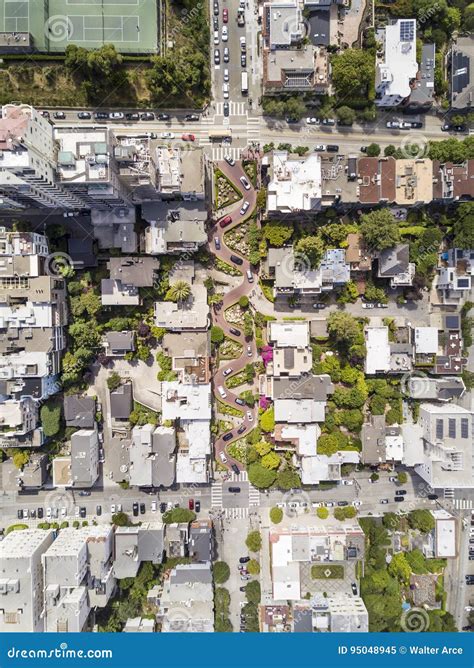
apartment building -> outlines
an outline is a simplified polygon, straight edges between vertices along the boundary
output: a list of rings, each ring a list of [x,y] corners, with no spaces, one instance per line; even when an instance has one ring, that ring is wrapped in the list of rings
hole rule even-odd
[[[380,107],[396,107],[409,97],[418,71],[418,64],[416,58],[416,19],[401,19],[377,32],[376,38],[382,45],[382,52],[377,54],[375,83],[376,93],[375,104]]]
[[[54,135],[53,124],[31,106],[10,104],[2,106],[2,116],[0,120],[0,194],[3,198],[3,208],[76,208],[84,206],[84,202],[61,186],[57,181],[58,153]]]
[[[141,426],[135,426],[132,431],[132,441],[129,452],[130,456],[129,477],[130,485],[141,487],[170,487],[174,483],[176,475],[176,433],[174,427],[156,426],[149,424]]]
[[[142,204],[142,217],[150,223],[144,233],[145,252],[152,255],[171,254],[180,254],[184,253],[188,255],[196,251],[207,242],[206,223],[208,216],[204,201],[187,201],[177,202],[157,201]]]
[[[117,164],[113,155],[113,136],[107,127],[75,128],[73,129],[59,126],[55,126],[54,137],[58,145],[57,164],[57,181],[65,190],[82,202],[82,206],[106,211],[114,208],[127,206],[130,202],[130,191],[119,178]]]
[[[470,35],[458,37],[451,47],[451,51],[449,55],[449,64],[451,77],[450,82],[450,95],[451,109],[458,111],[471,111],[474,103],[474,92],[473,88],[474,76],[474,38],[471,33]]]
[[[36,529],[28,529],[20,531],[13,531],[4,537],[0,544],[0,633],[17,632],[29,633],[38,632],[43,632],[45,628],[43,613],[44,601],[44,581],[42,563],[42,556],[53,542],[53,531],[48,531]]]
[[[118,579],[131,578],[136,576],[142,561],[149,561],[155,564],[160,564],[164,556],[164,547],[165,525],[158,522],[147,522],[139,526],[123,527],[117,528],[114,535],[114,559],[113,568],[114,576]]]
[[[268,322],[268,341],[273,347],[271,360],[268,362],[266,370],[267,376],[280,377],[278,376],[298,377],[306,373],[310,372],[312,365],[312,353],[309,345],[310,341],[309,323],[305,322],[297,323],[288,323]]]
[[[169,577],[165,580],[160,601],[159,617],[162,623],[162,632],[171,632],[176,633],[180,632],[207,633],[214,631],[214,604],[213,579],[210,561],[200,563],[178,565],[172,570]]]
[[[270,182],[267,187],[267,209],[269,213],[296,213],[304,211],[317,211],[321,208],[322,187],[321,158],[317,153],[313,153],[303,158],[290,157],[288,151],[274,151],[269,159]]]
[[[71,437],[71,483],[74,488],[89,488],[93,486],[99,477],[99,448],[98,433],[96,429],[81,429],[73,433]]]

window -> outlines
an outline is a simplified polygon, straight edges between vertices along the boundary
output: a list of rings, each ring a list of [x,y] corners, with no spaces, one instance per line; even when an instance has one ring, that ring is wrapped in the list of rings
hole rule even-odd
[[[436,439],[438,440],[442,440],[444,435],[444,430],[443,428],[444,424],[442,419],[437,419],[436,422]]]
[[[452,418],[451,417],[448,421],[448,434],[449,438],[456,438],[456,420]]]
[[[469,437],[469,419],[467,418],[461,418],[461,438],[465,439]]]

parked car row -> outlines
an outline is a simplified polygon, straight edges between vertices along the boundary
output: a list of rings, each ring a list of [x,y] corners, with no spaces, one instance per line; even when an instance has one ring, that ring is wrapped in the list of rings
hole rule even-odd
[[[152,112],[123,112],[117,111],[113,112],[101,111],[92,112],[86,111],[79,111],[76,116],[81,120],[89,120],[93,119],[98,121],[109,120],[117,121],[122,120],[130,122],[137,121],[167,121],[171,120],[170,114],[164,113],[156,114]],[[201,119],[199,114],[192,113],[185,115],[182,119],[178,118],[179,122],[197,122]],[[57,120],[66,120],[66,113],[62,111],[56,111],[52,113],[52,117]],[[50,113],[47,111],[41,111],[43,117],[50,118]]]

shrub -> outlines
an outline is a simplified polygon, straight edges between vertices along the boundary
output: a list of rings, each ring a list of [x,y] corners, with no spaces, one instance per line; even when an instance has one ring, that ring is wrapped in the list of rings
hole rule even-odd
[[[253,559],[251,559],[247,564],[247,569],[250,575],[258,575],[260,572],[260,566],[257,560]]]
[[[216,584],[222,584],[226,582],[229,578],[230,574],[230,569],[227,563],[222,561],[219,561],[213,564],[213,570],[214,580]]]
[[[278,524],[282,521],[283,517],[283,511],[281,508],[275,507],[270,510],[270,518],[271,522],[275,524]]]
[[[323,519],[323,520],[328,518],[329,514],[329,512],[327,508],[323,507],[319,507],[316,511],[318,518]]]
[[[109,391],[113,392],[114,391],[120,386],[122,381],[120,376],[117,372],[113,371],[107,380],[107,384]]]
[[[262,544],[262,540],[261,535],[259,531],[256,530],[249,533],[246,540],[246,545],[249,550],[253,552],[259,552],[261,548]]]

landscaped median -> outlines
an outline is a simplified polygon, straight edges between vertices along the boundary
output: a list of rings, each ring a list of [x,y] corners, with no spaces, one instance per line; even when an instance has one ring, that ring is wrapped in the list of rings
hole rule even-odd
[[[218,210],[234,204],[243,198],[243,194],[221,170],[216,168],[214,171],[214,183],[215,191],[214,206],[215,210]]]

